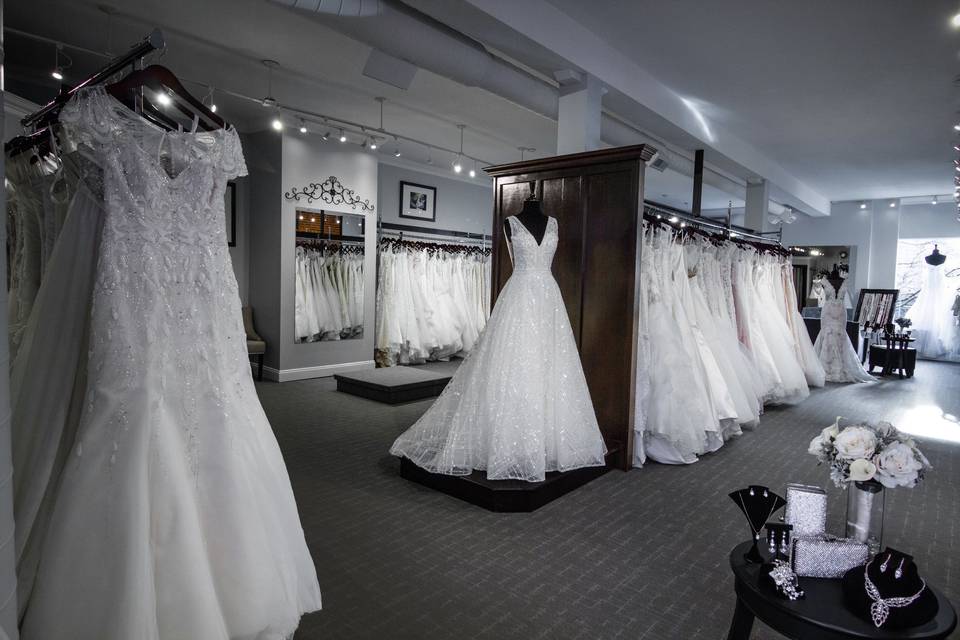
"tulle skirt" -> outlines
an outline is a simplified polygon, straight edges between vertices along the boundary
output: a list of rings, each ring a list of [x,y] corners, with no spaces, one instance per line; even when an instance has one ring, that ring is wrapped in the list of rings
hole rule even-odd
[[[604,465],[606,449],[599,429],[564,303],[558,286],[548,270],[515,271],[500,294],[487,325],[472,351],[430,409],[392,444],[391,454],[404,457],[430,472],[465,476],[475,470],[486,470],[487,478],[543,481],[546,472]]]

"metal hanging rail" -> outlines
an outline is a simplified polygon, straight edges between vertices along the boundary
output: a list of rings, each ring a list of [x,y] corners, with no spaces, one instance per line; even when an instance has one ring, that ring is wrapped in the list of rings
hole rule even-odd
[[[432,236],[445,236],[449,238],[464,238],[470,240],[488,242],[492,241],[492,236],[470,232],[440,229],[435,229],[395,223],[382,222],[378,225],[382,233],[398,232],[403,234],[406,237],[419,237],[433,240]],[[417,234],[428,234],[418,236]]]
[[[674,217],[693,225],[715,229],[723,232],[730,237],[741,237],[766,242],[773,242],[779,245],[781,231],[764,233],[755,233],[738,226],[712,222],[708,222],[706,218],[696,216],[662,205],[644,201],[644,212]],[[776,234],[777,238],[769,237]]]
[[[132,66],[150,52],[163,49],[165,45],[164,37],[160,29],[154,29],[146,38],[134,46],[126,53],[112,60],[98,71],[78,84],[70,90],[59,95],[39,110],[27,116],[20,121],[24,127],[29,127],[43,120],[45,116],[60,108],[76,93],[84,87],[102,82],[128,66]]]

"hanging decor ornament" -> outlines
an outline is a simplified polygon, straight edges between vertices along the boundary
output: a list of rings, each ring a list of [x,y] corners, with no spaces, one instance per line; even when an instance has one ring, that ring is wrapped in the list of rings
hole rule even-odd
[[[362,211],[375,211],[375,206],[367,199],[363,199],[356,195],[355,191],[344,186],[337,177],[331,176],[321,183],[310,183],[301,189],[293,188],[284,194],[285,199],[299,201],[303,198],[309,203],[320,200],[333,205],[346,205],[354,209],[358,208]]]

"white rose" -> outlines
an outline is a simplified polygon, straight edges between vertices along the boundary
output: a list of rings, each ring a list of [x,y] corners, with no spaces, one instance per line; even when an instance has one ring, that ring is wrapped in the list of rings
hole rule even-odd
[[[842,430],[836,438],[834,444],[837,450],[837,456],[842,459],[853,460],[864,458],[871,458],[875,452],[877,445],[877,438],[875,432],[868,428],[852,426]]]
[[[849,480],[862,482],[872,480],[877,472],[877,466],[868,460],[862,458],[853,461],[849,467]]]
[[[822,455],[823,451],[824,440],[822,436],[817,436],[811,440],[808,449],[808,453],[815,456],[819,456]]]
[[[904,443],[894,442],[889,445],[873,459],[876,465],[876,479],[886,487],[891,488],[899,486],[913,487],[919,478],[919,473],[923,466],[922,462],[918,460],[912,448]]]

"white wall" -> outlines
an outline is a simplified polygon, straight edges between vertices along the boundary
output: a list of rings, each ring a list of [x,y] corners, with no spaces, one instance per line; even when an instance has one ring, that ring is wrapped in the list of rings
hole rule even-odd
[[[282,135],[282,169],[281,190],[276,194],[280,216],[276,219],[280,229],[280,276],[275,285],[280,289],[280,353],[279,366],[281,380],[327,375],[350,368],[373,368],[375,322],[376,224],[378,189],[378,161],[374,154],[362,151],[356,147],[327,142],[316,136]],[[297,206],[327,211],[367,216],[365,246],[364,279],[365,293],[363,338],[295,344],[295,234]],[[354,190],[359,199],[369,199],[376,207],[372,213],[347,205],[332,205],[322,201],[310,203],[287,200],[283,195],[295,187],[301,189],[313,182],[322,182],[330,176],[336,176],[345,187]]]
[[[960,237],[960,221],[956,220],[957,210],[956,206],[951,200],[936,205],[928,204],[903,205],[900,229],[900,238],[916,238],[921,239],[947,237]]]
[[[783,238],[783,245],[813,246],[823,245],[851,247],[850,268],[853,287],[851,294],[855,304],[859,289],[867,287],[870,273],[871,239],[873,210],[870,206],[865,210],[860,210],[856,202],[834,203],[830,217],[813,218],[799,213],[794,224],[784,225]],[[893,243],[894,256],[897,243]]]
[[[492,234],[493,204],[493,183],[481,173],[474,182],[453,179],[381,162],[379,166],[378,189],[381,221],[385,222],[439,229],[485,234]],[[437,187],[436,222],[425,222],[399,217],[400,185],[401,181]]]

